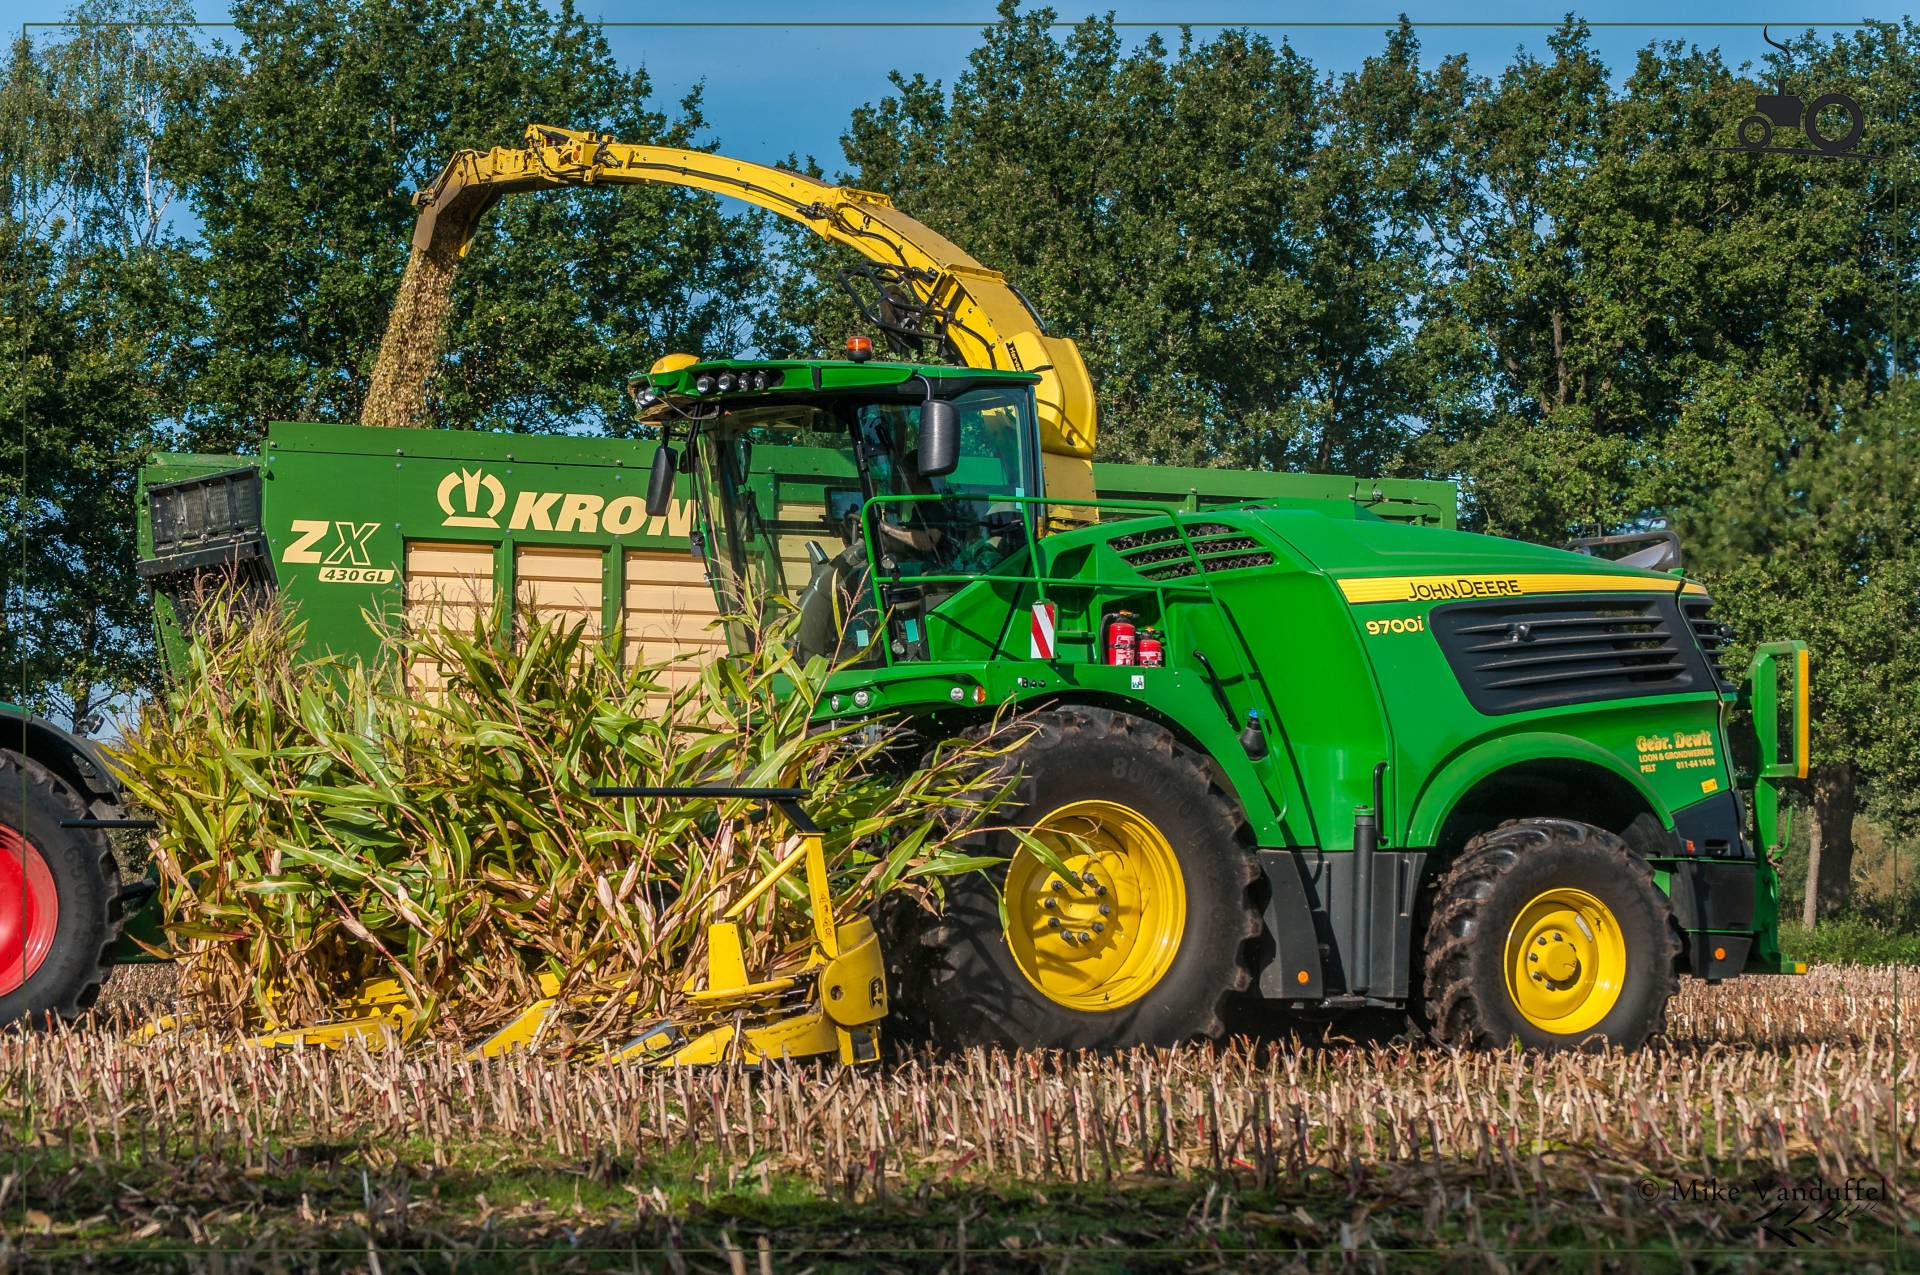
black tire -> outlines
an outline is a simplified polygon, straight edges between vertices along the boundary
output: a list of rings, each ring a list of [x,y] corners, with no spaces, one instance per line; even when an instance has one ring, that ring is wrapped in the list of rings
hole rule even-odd
[[[109,841],[101,830],[61,828],[62,820],[87,817],[86,805],[74,789],[38,762],[0,750],[0,823],[21,836],[39,853],[51,876],[60,911],[44,958],[19,987],[0,995],[0,1024],[23,1020],[38,1027],[56,1018],[73,1020],[92,1006],[108,973],[108,957],[121,929],[118,872]]]
[[[1439,882],[1426,934],[1424,982],[1418,1002],[1428,1031],[1442,1044],[1475,1048],[1498,1047],[1514,1042],[1542,1049],[1637,1047],[1664,1029],[1667,1004],[1675,989],[1681,935],[1666,897],[1655,887],[1649,865],[1614,833],[1567,819],[1538,818],[1509,821],[1472,839]],[[1625,947],[1625,966],[1618,998],[1603,1018],[1579,1032],[1557,1033],[1535,1024],[1521,1012],[1507,986],[1503,965],[1508,935],[1528,902],[1552,887],[1572,887],[1594,896],[1612,912]]]
[[[1087,706],[1064,706],[1024,719],[1018,728],[1033,735],[1007,759],[1023,776],[1015,805],[999,818],[1009,826],[1028,827],[1072,801],[1102,799],[1123,803],[1153,824],[1172,846],[1187,900],[1182,940],[1165,973],[1140,998],[1113,1010],[1088,1011],[1063,1005],[1042,994],[1018,967],[1000,921],[999,892],[1008,870],[1005,866],[950,879],[940,916],[895,907],[886,920],[892,942],[895,1006],[906,1032],[944,1046],[1001,1045],[1014,1048],[1105,1049],[1216,1037],[1225,1030],[1221,1012],[1227,997],[1250,986],[1250,949],[1261,925],[1250,890],[1259,874],[1237,805],[1215,781],[1209,764],[1158,724],[1125,714]],[[983,852],[1010,860],[1019,843],[1008,834],[996,834]]]

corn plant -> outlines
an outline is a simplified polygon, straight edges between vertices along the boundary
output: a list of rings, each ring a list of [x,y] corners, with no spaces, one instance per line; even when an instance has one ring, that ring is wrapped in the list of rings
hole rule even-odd
[[[471,1039],[539,996],[541,975],[557,979],[574,1024],[599,1032],[671,1012],[701,953],[702,926],[779,857],[788,830],[741,800],[627,800],[591,796],[595,784],[682,786],[716,782],[810,788],[843,919],[891,890],[924,891],[941,876],[981,865],[970,847],[1012,785],[997,766],[1010,737],[910,741],[902,726],[810,723],[827,665],[797,665],[778,639],[758,643],[759,655],[710,661],[676,687],[663,664],[623,663],[619,633],[602,640],[524,616],[394,635],[379,666],[301,655],[302,626],[284,611],[245,612],[215,597],[201,607],[187,675],[148,707],[115,758],[132,793],[160,819],[153,845],[169,932],[183,963],[183,986],[207,1017],[235,1028],[323,1021],[370,978],[396,977],[432,1032]],[[748,929],[751,956],[764,962],[804,950],[809,915],[798,881],[758,904]],[[434,690],[409,688],[408,668],[438,666]]]

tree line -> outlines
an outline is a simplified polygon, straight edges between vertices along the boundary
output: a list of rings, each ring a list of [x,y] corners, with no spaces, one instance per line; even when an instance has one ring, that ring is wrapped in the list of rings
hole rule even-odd
[[[1764,59],[1657,39],[1624,68],[1604,65],[1577,18],[1493,71],[1428,51],[1403,19],[1355,69],[1330,74],[1281,41],[1245,31],[1128,43],[1109,16],[1063,26],[1052,10],[1005,1],[951,85],[896,71],[889,94],[852,112],[838,159],[786,161],[880,192],[1013,279],[1054,329],[1079,341],[1099,386],[1105,453],[1170,463],[1457,478],[1468,526],[1537,540],[1668,524],[1741,637],[1804,636],[1816,656],[1811,909],[1844,903],[1854,815],[1864,808],[1904,829],[1920,821],[1920,647],[1908,639],[1920,611],[1920,412],[1913,383],[1913,305],[1920,30],[1911,21],[1795,35]],[[153,678],[147,618],[134,569],[133,471],[153,450],[248,451],[271,419],[355,420],[409,243],[411,194],[455,148],[511,143],[529,120],[596,128],[628,140],[713,148],[699,92],[665,103],[568,0],[379,0],[339,7],[239,0],[231,37],[197,40],[184,0],[84,0],[54,37],[16,43],[0,87],[0,167],[6,182],[0,392],[9,418],[0,499],[19,552],[7,554],[5,659],[26,702],[81,725]],[[621,382],[663,351],[830,353],[861,321],[832,280],[846,259],[799,229],[680,190],[632,188],[505,201],[490,214],[461,273],[430,412],[445,428],[626,432]],[[1737,149],[1738,123],[1780,85],[1808,100],[1841,89],[1862,108],[1861,159],[1752,154]]]

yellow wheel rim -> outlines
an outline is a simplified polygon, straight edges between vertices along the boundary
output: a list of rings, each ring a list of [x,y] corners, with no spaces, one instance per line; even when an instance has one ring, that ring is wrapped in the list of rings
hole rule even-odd
[[[1033,833],[1055,853],[1070,875],[1064,880],[1024,846],[1012,857],[1005,885],[1009,945],[1019,969],[1037,990],[1054,1002],[1081,1011],[1107,1011],[1138,1001],[1163,979],[1181,946],[1186,916],[1184,882],[1172,846],[1152,822],[1128,806],[1102,799],[1062,805],[1034,826]]]
[[[1517,1008],[1532,1025],[1548,1032],[1567,1036],[1591,1030],[1606,1017],[1620,998],[1626,973],[1626,945],[1620,925],[1609,908],[1594,895],[1569,887],[1556,887],[1540,893],[1521,909],[1508,935],[1504,963],[1507,986]]]

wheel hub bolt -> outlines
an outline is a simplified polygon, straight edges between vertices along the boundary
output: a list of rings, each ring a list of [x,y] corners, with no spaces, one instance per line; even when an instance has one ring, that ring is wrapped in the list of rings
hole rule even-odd
[[[1051,881],[1051,887],[1055,892],[1062,891],[1066,888],[1063,881],[1056,877]]]
[[[1109,905],[1103,903],[1098,906],[1098,911],[1101,916],[1107,916],[1111,914],[1111,910]]]
[[[1105,928],[1103,923],[1099,922],[1093,922],[1092,929],[1094,933],[1103,933]]]
[[[1078,936],[1077,941],[1083,944],[1091,942],[1091,936],[1085,932],[1081,932]]]
[[[1048,898],[1043,899],[1043,907],[1050,910],[1057,908],[1057,901],[1049,896]]]
[[[1108,892],[1106,886],[1096,884],[1094,893],[1095,891],[1096,896],[1105,896]]]
[[[1056,916],[1049,918],[1048,923],[1051,928],[1059,930],[1062,926],[1062,922],[1060,918]]]
[[[1087,884],[1095,884],[1096,879],[1093,873],[1090,871],[1083,871],[1081,875],[1081,880]]]

